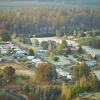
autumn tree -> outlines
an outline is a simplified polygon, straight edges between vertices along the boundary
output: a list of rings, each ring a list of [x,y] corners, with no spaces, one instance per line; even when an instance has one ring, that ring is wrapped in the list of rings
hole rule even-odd
[[[79,86],[82,88],[86,88],[88,84],[87,83],[88,80],[87,80],[86,76],[82,76],[79,81]]]
[[[91,88],[91,90],[98,91],[100,88],[100,82],[97,77],[95,73],[91,72],[90,76],[88,78],[88,82]]]
[[[55,32],[57,37],[61,37],[61,34],[65,32],[70,33],[68,34],[73,34],[73,31],[76,30],[77,32],[90,30],[95,29],[99,29],[100,23],[99,25],[100,13],[100,8],[84,8],[78,9],[63,7],[64,8],[60,7],[60,9],[58,6],[54,7],[50,6],[49,7],[45,6],[35,6],[33,7],[25,8],[20,10],[16,9],[15,10],[15,11],[4,10],[0,11],[0,27],[1,29],[4,28],[8,30],[8,31],[12,33],[15,32],[19,34],[21,33],[24,34],[29,34],[27,33],[34,34],[47,33],[47,35],[52,33]]]
[[[65,83],[63,83],[61,89],[61,100],[70,100],[71,98],[71,91],[70,86],[69,88],[66,84],[65,86]]]
[[[4,77],[4,79],[9,81],[9,82],[13,80],[15,75],[15,68],[11,67],[13,66],[7,66],[9,67],[5,67],[3,71]]]
[[[85,76],[87,78],[90,74],[90,69],[86,64],[85,62],[80,62],[80,63],[75,65],[74,67],[73,65],[72,71],[73,75],[75,79],[75,80],[79,80],[81,77]]]
[[[42,84],[40,85],[51,83],[57,78],[57,74],[55,68],[49,64],[44,62],[45,63],[39,63],[36,65],[35,72],[35,79],[37,84]]]
[[[63,51],[63,45],[59,43],[57,43],[56,49],[58,52],[58,54],[61,54]]]

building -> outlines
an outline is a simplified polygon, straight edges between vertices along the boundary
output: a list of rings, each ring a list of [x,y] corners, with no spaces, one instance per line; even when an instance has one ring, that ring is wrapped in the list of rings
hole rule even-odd
[[[58,76],[66,77],[68,79],[72,79],[72,77],[70,73],[66,71],[64,71],[64,70],[60,68],[56,68],[56,70],[58,74]]]
[[[86,61],[87,66],[89,67],[93,67],[98,64],[97,61],[93,60],[88,60],[90,61]]]
[[[0,51],[1,54],[3,55],[8,53],[8,49],[5,49],[1,48]]]
[[[98,49],[91,48],[88,46],[82,46],[82,48],[88,53],[86,54],[90,54],[93,58],[95,57],[99,57],[100,59],[100,50]]]

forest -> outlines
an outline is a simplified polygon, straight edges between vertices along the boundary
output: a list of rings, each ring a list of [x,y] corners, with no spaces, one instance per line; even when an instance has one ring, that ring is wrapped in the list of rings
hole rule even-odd
[[[32,7],[28,7],[18,8],[16,7],[11,10],[10,9],[6,10],[0,10],[0,29],[5,29],[11,33],[11,34],[15,32],[18,34],[45,34],[49,33],[52,34],[57,32],[55,31],[59,31],[60,33],[73,34],[74,32],[75,31],[79,33],[81,33],[85,31],[92,31],[90,30],[95,29],[100,30],[100,8],[72,8],[56,6],[55,7],[49,6],[36,6]]]

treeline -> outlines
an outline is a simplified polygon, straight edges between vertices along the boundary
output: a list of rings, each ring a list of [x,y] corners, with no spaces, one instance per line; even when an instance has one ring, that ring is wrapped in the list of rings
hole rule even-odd
[[[15,8],[11,10],[4,10],[0,11],[0,28],[4,28],[10,32],[12,33],[15,32],[21,34],[31,34],[50,33],[55,33],[58,29],[60,33],[66,33],[70,34],[74,33],[74,29],[77,32],[87,31],[93,29],[100,29],[100,12],[100,8],[74,8],[60,7],[56,6],[56,7],[49,6],[42,7],[44,6],[34,6],[34,7],[16,8]]]
[[[100,49],[100,39],[94,39],[96,38],[92,39],[93,40],[89,42],[89,44],[91,47]]]

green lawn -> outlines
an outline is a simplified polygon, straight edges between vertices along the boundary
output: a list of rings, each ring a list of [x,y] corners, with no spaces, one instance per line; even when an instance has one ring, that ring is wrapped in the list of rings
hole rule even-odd
[[[56,56],[59,57],[59,61],[54,61],[52,57],[46,57],[46,60],[53,64],[58,65],[63,65],[61,66],[66,65],[72,64],[71,63],[71,61],[67,58],[63,56]]]

